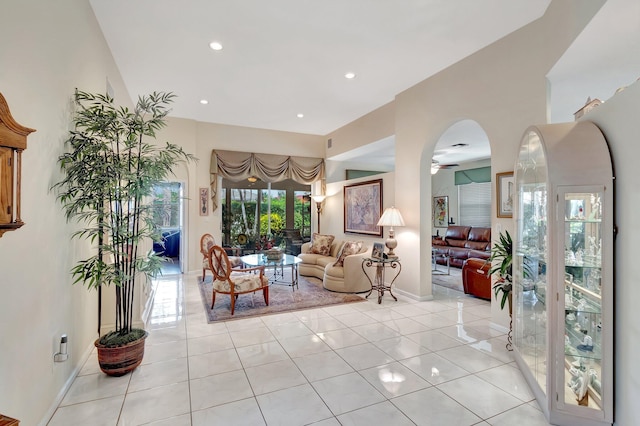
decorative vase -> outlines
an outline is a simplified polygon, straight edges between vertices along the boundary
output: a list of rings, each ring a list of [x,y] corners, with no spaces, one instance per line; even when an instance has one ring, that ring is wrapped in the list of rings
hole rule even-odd
[[[100,344],[98,338],[94,343],[97,349],[99,366],[102,372],[110,376],[122,376],[132,371],[139,366],[143,358],[145,341],[149,333],[145,332],[144,336],[139,339],[122,346],[114,347],[108,347]]]

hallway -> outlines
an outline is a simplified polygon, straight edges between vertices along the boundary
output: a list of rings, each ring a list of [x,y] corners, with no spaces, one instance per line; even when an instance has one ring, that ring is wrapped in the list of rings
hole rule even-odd
[[[131,374],[118,378],[108,377],[99,371],[94,351],[67,393],[48,425],[86,425],[125,426],[146,424],[179,426],[230,425],[475,425],[548,425],[525,381],[505,348],[506,336],[490,327],[490,303],[441,286],[434,286],[434,301],[416,302],[400,297],[396,303],[387,295],[380,306],[372,296],[369,301],[207,325],[197,284],[198,274],[166,276],[158,282],[143,364]]]

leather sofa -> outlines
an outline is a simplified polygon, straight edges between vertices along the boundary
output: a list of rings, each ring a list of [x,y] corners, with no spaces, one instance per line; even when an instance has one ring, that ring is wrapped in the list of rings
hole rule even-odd
[[[462,269],[462,278],[464,293],[469,294],[484,299],[491,300],[491,278],[488,274],[491,264],[484,259],[470,258],[464,262]]]
[[[462,268],[464,261],[470,258],[487,259],[490,257],[491,242],[491,228],[487,227],[476,227],[452,225],[447,228],[444,238],[432,238],[432,246],[438,256],[436,260],[438,264],[446,264],[446,259],[442,256],[448,256],[450,265],[455,267]]]
[[[359,253],[344,257],[343,266],[338,266],[334,265],[345,241],[343,240],[334,240],[332,244],[328,255],[323,255],[311,253],[312,242],[303,243],[301,247],[301,252],[298,256],[302,261],[298,266],[299,274],[303,276],[313,276],[322,280],[324,288],[331,291],[346,293],[359,293],[371,290],[371,284],[367,277],[363,271],[362,266],[363,259],[371,256],[371,248],[365,245],[362,246]]]

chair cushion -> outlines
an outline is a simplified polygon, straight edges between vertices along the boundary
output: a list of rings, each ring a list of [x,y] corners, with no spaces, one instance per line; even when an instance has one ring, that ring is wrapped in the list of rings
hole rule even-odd
[[[247,273],[231,273],[231,279],[235,285],[234,291],[237,293],[260,289],[268,284],[268,279],[263,276],[261,281],[259,274]],[[228,281],[214,280],[213,285],[214,290],[216,291],[228,293],[231,291],[230,285]]]
[[[312,237],[311,253],[318,254],[326,256],[330,254],[331,245],[336,236],[332,235],[325,235],[314,233]]]
[[[228,256],[228,258],[233,269],[234,268],[242,265],[242,262],[241,257],[237,256]]]
[[[339,254],[338,254],[336,262],[335,261],[334,266],[343,266],[344,258],[349,255],[358,254],[362,248],[363,242],[361,241],[348,241],[344,243]]]

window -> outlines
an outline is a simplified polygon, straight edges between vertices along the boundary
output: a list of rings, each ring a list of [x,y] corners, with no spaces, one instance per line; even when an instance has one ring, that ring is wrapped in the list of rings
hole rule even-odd
[[[484,183],[473,183],[462,185],[458,185],[459,207],[459,221],[460,225],[468,226],[491,227],[491,193],[492,189],[491,182]]]
[[[291,180],[271,183],[271,185],[261,181],[251,182],[247,181],[233,182],[223,178],[220,194],[220,204],[222,208],[223,242],[224,246],[231,246],[240,245],[248,249],[259,249],[268,248],[271,244],[280,245],[280,230],[284,228],[300,229],[303,236],[310,234],[311,211],[310,194],[310,186],[299,184]],[[246,242],[242,244],[237,243],[239,234],[246,236]]]

